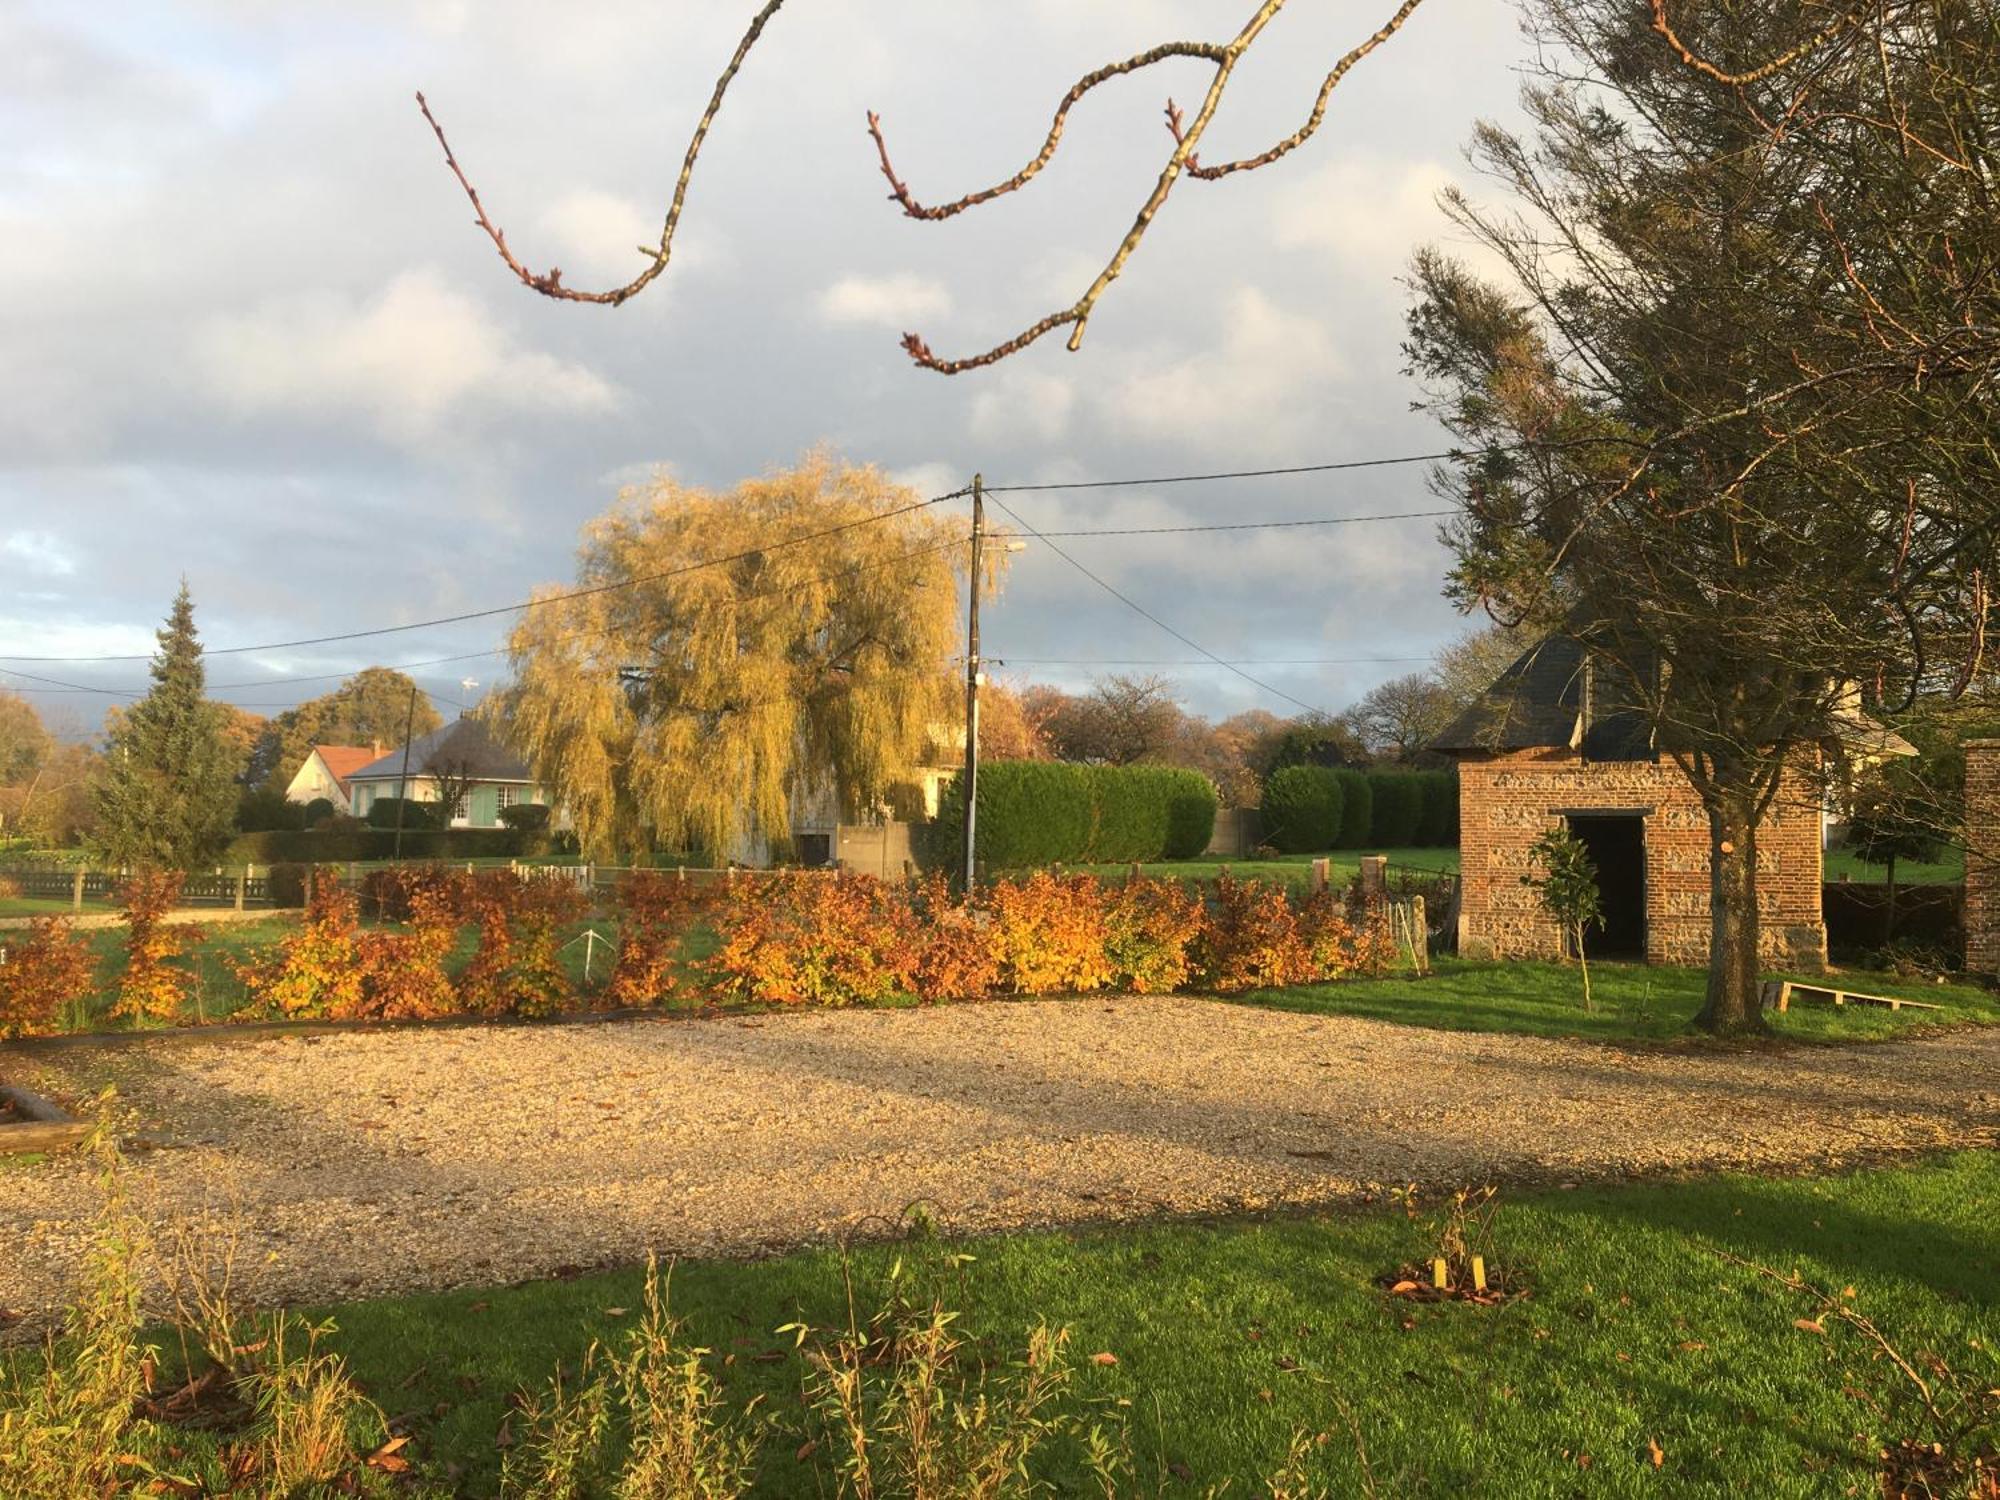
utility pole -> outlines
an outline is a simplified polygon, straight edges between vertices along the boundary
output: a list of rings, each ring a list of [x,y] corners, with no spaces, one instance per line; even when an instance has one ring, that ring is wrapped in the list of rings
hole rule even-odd
[[[976,855],[975,850],[979,717],[979,690],[981,679],[979,620],[983,532],[983,476],[975,474],[972,486],[972,519],[969,581],[969,605],[966,661],[965,760],[963,780],[964,887],[968,903],[972,899],[976,880]]]
[[[401,843],[407,800],[409,761],[415,709],[417,697],[417,687],[413,684],[406,713],[405,740],[399,777],[392,860],[400,862]]]

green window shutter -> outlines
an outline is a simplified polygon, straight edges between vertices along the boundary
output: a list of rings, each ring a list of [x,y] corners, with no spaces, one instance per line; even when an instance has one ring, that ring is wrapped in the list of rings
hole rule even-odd
[[[497,787],[491,785],[475,786],[471,791],[469,799],[469,821],[474,827],[492,827],[498,824],[499,797]]]

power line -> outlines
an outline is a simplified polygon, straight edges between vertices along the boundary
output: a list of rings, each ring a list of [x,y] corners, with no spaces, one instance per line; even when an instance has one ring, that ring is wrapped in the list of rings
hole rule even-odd
[[[1263,691],[1316,715],[1324,714],[1324,710],[1266,683],[1204,647],[1139,604],[1040,533],[1003,502],[996,500],[994,504],[1030,535],[1044,542],[1052,552],[1107,593],[1208,660],[1224,668]]]
[[[1178,659],[1076,659],[1033,658],[1009,655],[1004,657],[988,656],[982,660],[996,665],[1041,666],[1140,666],[1163,667],[1256,666],[1333,666],[1399,664],[1430,661],[1430,656],[1392,656],[1328,659],[1230,659],[1226,661],[1212,658]]]
[[[969,491],[962,489],[806,534],[632,578],[583,587],[512,604],[404,624],[287,641],[237,646],[204,648],[204,656],[221,656],[318,646],[471,622],[627,589],[817,541],[864,526],[877,524],[963,496]],[[151,654],[137,655],[70,656],[4,655],[1,660],[34,663],[101,663],[150,661]]]
[[[1457,450],[1439,452],[1263,469],[1134,478],[987,486],[986,493],[1021,493],[1130,487],[1144,487],[1346,471],[1444,461],[1462,456]]]
[[[1457,514],[1452,509],[1353,516],[1314,518],[1294,520],[1169,526],[1047,531],[1038,534],[1044,538],[1055,537],[1127,536],[1226,532],[1313,527],[1415,519],[1439,518]]]

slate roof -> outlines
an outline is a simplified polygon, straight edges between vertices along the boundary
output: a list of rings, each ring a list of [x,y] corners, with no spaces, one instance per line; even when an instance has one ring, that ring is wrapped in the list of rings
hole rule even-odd
[[[1656,741],[1643,713],[1629,706],[1636,693],[1621,704],[1620,674],[1600,660],[1594,674],[1586,675],[1586,648],[1571,636],[1552,636],[1526,651],[1428,747],[1447,755],[1577,746],[1587,760],[1610,761],[1652,758]],[[1852,707],[1835,714],[1836,732],[1851,753],[1867,757],[1916,755],[1916,751],[1904,738]],[[1587,683],[1593,701],[1589,724],[1581,725]]]
[[[534,778],[526,761],[502,744],[482,720],[463,717],[411,742],[407,764],[410,777],[416,777],[433,760],[462,763],[472,780],[483,782],[506,782],[531,783]],[[399,746],[348,775],[349,781],[379,782],[396,780],[404,774],[404,748]]]
[[[1431,748],[1448,754],[1570,746],[1575,739],[1584,690],[1584,648],[1572,638],[1553,635],[1522,654],[1500,677],[1432,742]]]
[[[337,745],[315,745],[311,747],[345,795],[349,789],[348,782],[354,774],[376,760],[377,752],[375,748]]]

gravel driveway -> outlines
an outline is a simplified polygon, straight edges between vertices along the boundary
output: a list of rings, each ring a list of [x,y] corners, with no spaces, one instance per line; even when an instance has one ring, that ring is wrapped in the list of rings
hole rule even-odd
[[[967,1230],[1340,1201],[1374,1182],[1610,1177],[1684,1169],[1829,1165],[1894,1151],[2000,1143],[2000,1029],[1897,1043],[1739,1055],[1637,1050],[1298,1015],[1178,997],[1011,1003],[660,1023],[382,1032],[31,1052],[0,1047],[0,1076],[77,1106],[114,1081],[147,1144],[129,1158],[136,1199],[158,1218],[234,1215],[242,1222],[244,1290],[261,1299],[335,1298],[513,1280],[662,1253],[756,1253],[836,1235],[923,1198]],[[70,1159],[0,1169],[0,1308],[40,1314],[60,1302],[98,1196],[86,1164]]]

